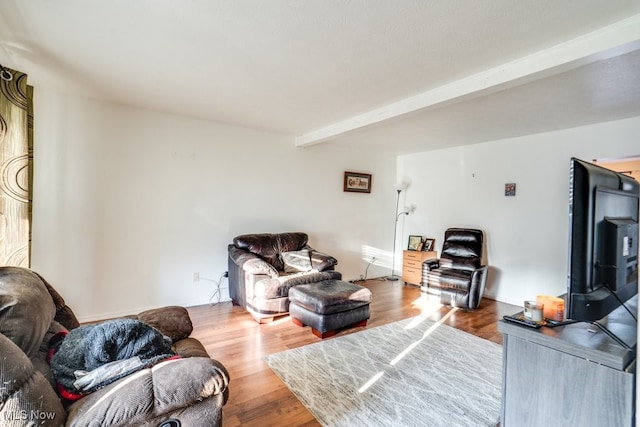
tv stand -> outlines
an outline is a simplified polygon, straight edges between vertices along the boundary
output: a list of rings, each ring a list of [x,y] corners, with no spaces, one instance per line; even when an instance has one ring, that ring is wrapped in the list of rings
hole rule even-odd
[[[600,321],[601,325],[596,328],[589,323],[579,322],[551,328],[545,327],[535,329],[504,321],[499,321],[498,330],[503,333],[503,380],[502,427],[518,426],[567,425],[600,427],[605,426],[635,426],[635,375],[637,328],[636,322],[622,306]],[[637,295],[625,303],[633,312],[637,312]],[[604,332],[600,326],[605,327],[609,332]],[[611,338],[609,331],[618,338]]]
[[[634,351],[634,348],[633,348],[626,343],[606,326],[599,321],[596,321],[591,323],[600,329],[598,330],[600,330],[608,335],[621,346],[628,349],[629,350]]]

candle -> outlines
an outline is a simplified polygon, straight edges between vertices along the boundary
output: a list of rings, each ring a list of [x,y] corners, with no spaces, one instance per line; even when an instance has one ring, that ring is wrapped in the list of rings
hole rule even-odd
[[[565,299],[546,295],[537,295],[537,302],[544,305],[543,314],[543,318],[557,321],[564,321],[564,300]]]
[[[536,301],[525,301],[524,306],[524,316],[528,319],[533,321],[538,322],[543,320],[543,314],[544,304],[540,303]]]

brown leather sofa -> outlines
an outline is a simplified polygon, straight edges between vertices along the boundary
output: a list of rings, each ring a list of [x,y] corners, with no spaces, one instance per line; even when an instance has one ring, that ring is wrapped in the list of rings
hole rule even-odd
[[[422,271],[422,291],[439,299],[442,304],[469,309],[476,309],[480,304],[486,286],[488,267],[482,264],[484,234],[481,230],[461,228],[450,228],[445,231],[444,240],[441,254],[439,259],[431,259],[424,261]]]
[[[334,270],[338,262],[334,257],[318,251],[308,245],[308,234],[300,232],[249,234],[236,236],[228,247],[228,259],[229,291],[233,304],[241,306],[251,313],[256,321],[263,323],[289,312],[289,303],[288,292],[291,287],[298,285],[342,278],[342,274]]]
[[[15,267],[0,267],[0,421],[0,425],[7,427],[27,426],[143,426],[164,427],[191,426],[222,426],[222,408],[228,397],[229,374],[221,363],[211,358],[198,340],[191,338],[192,324],[186,309],[182,307],[166,307],[147,311],[127,318],[126,322],[139,324],[162,335],[172,351],[171,357],[135,371],[89,393],[69,401],[67,395],[61,393],[60,382],[49,363],[54,341],[58,338],[65,344],[73,342],[70,337],[77,331],[90,329],[91,325],[79,325],[75,315],[55,289],[36,273],[27,269]],[[105,347],[102,351],[106,353],[111,350]]]

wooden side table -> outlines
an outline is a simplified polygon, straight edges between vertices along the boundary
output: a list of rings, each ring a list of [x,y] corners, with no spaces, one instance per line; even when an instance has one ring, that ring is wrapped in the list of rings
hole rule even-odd
[[[437,258],[437,251],[417,251],[403,250],[403,257],[402,280],[407,283],[420,286],[422,279],[422,263],[428,259]]]

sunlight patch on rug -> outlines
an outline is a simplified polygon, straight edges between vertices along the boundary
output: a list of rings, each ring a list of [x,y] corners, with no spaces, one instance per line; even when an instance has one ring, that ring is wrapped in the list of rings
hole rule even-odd
[[[263,359],[323,426],[496,426],[500,417],[502,369],[502,346],[442,324],[419,316],[378,327],[267,356]]]

